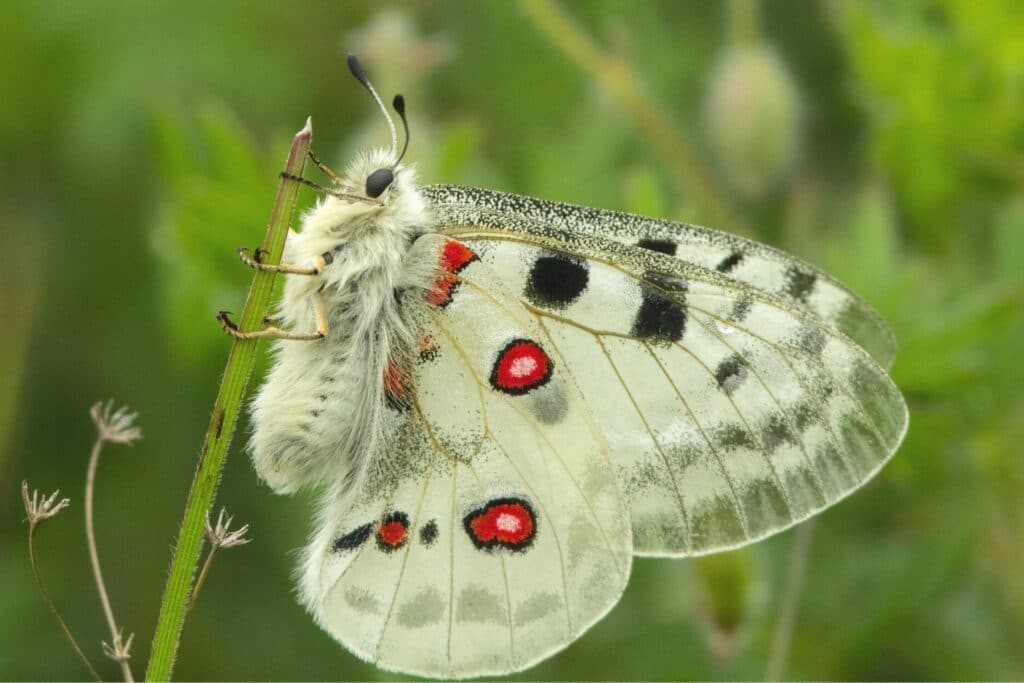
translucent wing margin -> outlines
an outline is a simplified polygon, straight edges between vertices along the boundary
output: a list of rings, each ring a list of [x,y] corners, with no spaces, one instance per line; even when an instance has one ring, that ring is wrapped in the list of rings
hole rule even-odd
[[[812,265],[777,249],[733,235],[692,225],[469,187],[440,185],[423,188],[424,194],[433,204],[442,224],[460,223],[469,212],[483,210],[500,219],[498,228],[515,232],[531,232],[539,225],[577,235],[591,235],[666,254],[685,262],[722,273],[734,280],[774,294],[796,308],[807,310],[826,324],[848,336],[871,355],[883,367],[890,367],[896,352],[896,341],[889,327],[871,307],[833,278]]]
[[[403,311],[417,336],[418,346],[385,381],[396,435],[356,501],[327,495],[318,532],[309,549],[302,583],[305,600],[321,625],[356,654],[386,669],[433,677],[450,678],[503,674],[522,669],[565,647],[616,604],[628,579],[632,554],[628,513],[604,444],[559,360],[546,354],[552,343],[521,303],[496,291],[479,289],[444,271],[429,291],[402,291]],[[424,262],[446,261],[459,276],[489,282],[495,278],[465,247],[434,234],[418,239],[411,258]]]
[[[878,363],[839,330],[787,299],[757,289],[720,273],[658,252],[597,237],[519,222],[515,231],[496,228],[510,220],[486,207],[441,210],[441,231],[467,243],[497,275],[503,287],[518,294],[551,341],[609,443],[630,506],[634,548],[639,555],[698,555],[745,544],[786,528],[832,504],[864,483],[889,459],[904,436],[908,415],[901,395]]]

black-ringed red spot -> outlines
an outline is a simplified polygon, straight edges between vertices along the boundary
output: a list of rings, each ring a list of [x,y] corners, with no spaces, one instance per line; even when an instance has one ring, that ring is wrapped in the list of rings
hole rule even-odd
[[[409,518],[404,512],[391,512],[384,516],[376,531],[377,546],[384,552],[392,552],[400,548],[407,542],[409,535]]]
[[[517,551],[525,550],[535,539],[537,527],[537,517],[531,505],[525,499],[509,497],[491,500],[483,506],[472,511],[464,517],[464,527],[471,541],[478,549],[490,551],[501,548]]]
[[[509,342],[499,353],[491,371],[490,382],[493,388],[511,395],[522,395],[545,384],[550,380],[553,369],[553,362],[547,354],[536,342],[526,339],[516,339]]]

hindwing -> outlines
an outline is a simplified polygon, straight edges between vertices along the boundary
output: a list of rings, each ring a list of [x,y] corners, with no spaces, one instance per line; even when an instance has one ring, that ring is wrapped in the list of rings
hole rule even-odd
[[[587,411],[581,409],[579,391],[543,328],[519,300],[492,286],[497,277],[466,245],[434,235],[421,236],[407,259],[440,264],[430,287],[401,291],[402,311],[418,342],[384,377],[395,436],[378,456],[363,488],[353,499],[329,493],[320,516],[320,529],[308,550],[301,590],[319,624],[358,655],[388,669],[435,677],[460,677],[503,674],[521,669],[565,647],[612,607],[622,593],[629,574],[632,548],[628,513],[603,438]]]

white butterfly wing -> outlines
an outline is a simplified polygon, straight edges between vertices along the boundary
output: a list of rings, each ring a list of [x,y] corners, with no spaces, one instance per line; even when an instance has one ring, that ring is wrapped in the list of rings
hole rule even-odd
[[[458,211],[486,209],[500,215],[506,229],[529,232],[535,224],[577,235],[593,235],[663,253],[685,262],[728,275],[732,279],[777,296],[796,308],[806,310],[829,326],[843,333],[867,351],[883,368],[891,365],[896,353],[896,340],[889,327],[870,306],[825,272],[791,255],[766,245],[733,235],[692,225],[493,191],[459,186],[430,186],[423,189],[424,194],[440,211],[442,216],[456,216]]]
[[[521,669],[565,647],[611,608],[620,596],[628,578],[632,551],[628,513],[599,430],[581,408],[578,391],[564,371],[564,360],[549,351],[553,343],[517,299],[505,297],[501,289],[473,287],[469,279],[492,283],[496,276],[462,246],[433,234],[418,239],[410,257],[445,262],[460,274],[440,277],[433,291],[404,293],[403,308],[420,344],[403,371],[389,380],[396,436],[355,501],[329,495],[320,516],[320,530],[309,549],[302,585],[306,601],[322,627],[360,656],[388,669],[434,677],[461,677],[502,674]]]
[[[629,504],[637,554],[700,554],[744,544],[786,528],[842,498],[867,480],[893,454],[905,431],[907,416],[903,398],[876,361],[833,326],[793,303],[716,272],[655,252],[591,236],[565,233],[518,215],[507,216],[489,207],[438,207],[442,229],[470,245],[497,275],[497,283],[474,282],[476,287],[500,286],[517,293],[550,338],[609,443]]]

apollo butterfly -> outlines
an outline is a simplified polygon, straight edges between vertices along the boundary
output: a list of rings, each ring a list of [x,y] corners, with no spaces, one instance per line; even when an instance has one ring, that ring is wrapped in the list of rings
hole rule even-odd
[[[349,57],[350,69],[386,114],[392,148],[363,153],[341,177],[310,155],[334,183],[288,238],[281,267],[248,261],[251,266],[288,273],[277,325],[256,335],[276,337],[273,366],[253,402],[252,457],[259,476],[280,493],[312,485],[323,491],[315,531],[301,561],[300,596],[318,623],[355,654],[391,671],[450,678],[504,674],[528,667],[569,645],[615,605],[628,580],[633,555],[692,556],[733,548],[779,532],[835,503],[870,479],[897,449],[907,427],[907,407],[885,370],[896,352],[892,332],[870,307],[821,270],[775,249],[705,228],[467,187],[418,187],[413,169],[401,163],[409,142],[403,98],[393,100],[406,132],[401,154],[395,125],[356,59]]]

